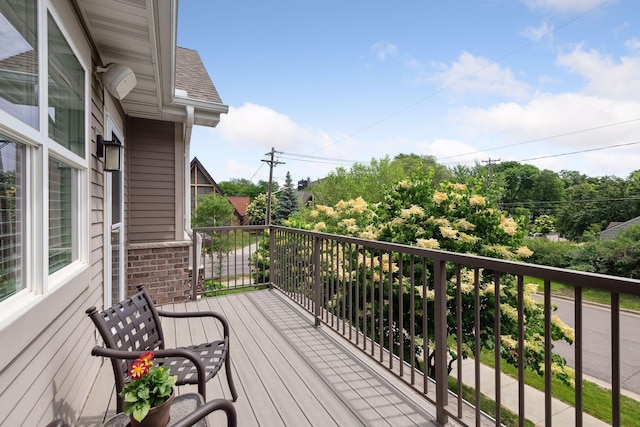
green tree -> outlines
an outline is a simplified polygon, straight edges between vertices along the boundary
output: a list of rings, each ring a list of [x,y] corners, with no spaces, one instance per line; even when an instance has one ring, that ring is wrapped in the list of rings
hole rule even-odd
[[[349,170],[339,167],[324,178],[315,182],[309,187],[313,194],[316,203],[333,205],[342,200],[354,199],[366,193],[369,201],[373,203],[382,201],[385,192],[396,182],[406,178],[405,170],[400,162],[392,162],[388,156],[378,160],[374,159],[367,165],[359,163],[354,164]]]
[[[417,177],[432,176],[433,183],[438,183],[450,180],[452,174],[446,166],[438,164],[435,157],[426,155],[421,156],[416,154],[399,154],[393,159],[393,163],[399,163],[403,168],[406,178]]]
[[[261,180],[256,184],[247,179],[241,178],[236,178],[218,183],[218,185],[225,195],[232,196],[248,196],[252,199],[262,193],[266,193],[268,190],[268,182]],[[275,181],[273,191],[278,191],[278,185]]]
[[[192,225],[196,227],[207,227],[226,226],[231,225],[234,221],[234,208],[226,197],[213,193],[201,196],[198,201],[198,206],[192,214]],[[209,238],[205,237],[203,241],[203,248],[206,255],[205,266],[210,266],[213,277],[220,277],[222,273],[225,259],[231,247],[229,239],[215,238]]]
[[[512,211],[516,207],[526,207],[530,202],[534,200],[534,188],[540,173],[539,169],[533,165],[523,164],[514,161],[510,161],[496,164],[492,170],[494,179],[498,180],[503,187],[503,192],[501,201],[507,210]]]
[[[568,201],[559,209],[557,216],[556,228],[561,235],[570,239],[575,240],[580,239],[584,231],[588,229],[593,224],[598,222],[598,216],[596,202],[588,202],[595,200],[598,196],[597,186],[593,183],[585,182],[567,189],[567,197]]]
[[[558,174],[550,170],[546,169],[540,172],[534,182],[531,191],[531,200],[532,204],[529,208],[533,211],[534,218],[540,215],[555,215],[559,202],[565,200],[565,189],[563,183]]]
[[[206,227],[231,225],[234,220],[234,208],[226,197],[213,193],[199,196],[198,202],[198,206],[192,214],[192,225],[196,227]]]
[[[265,224],[266,213],[267,203],[267,193],[261,193],[253,199],[251,203],[247,207],[247,215],[250,224]],[[272,193],[271,208],[271,220],[273,221],[275,213],[278,207],[278,199],[276,195]]]
[[[487,174],[487,168],[483,166],[476,162],[474,166],[460,165],[455,165],[449,169],[451,176],[451,181],[454,182],[464,183],[468,182],[472,180],[486,182]]]
[[[588,176],[577,171],[569,170],[561,170],[558,175],[563,183],[563,186],[567,189],[574,186],[587,182]]]
[[[299,209],[300,202],[297,193],[293,186],[290,172],[287,172],[284,186],[278,199],[277,207],[274,209],[272,208],[275,212],[273,219],[275,224],[280,224],[292,214]]]
[[[584,182],[566,189],[567,201],[558,209],[556,226],[559,232],[565,237],[579,241],[587,231],[596,229],[603,230],[612,222],[623,222],[640,215],[640,203],[637,199],[640,186],[631,176],[627,181],[620,178],[607,176],[598,178],[590,178]]]

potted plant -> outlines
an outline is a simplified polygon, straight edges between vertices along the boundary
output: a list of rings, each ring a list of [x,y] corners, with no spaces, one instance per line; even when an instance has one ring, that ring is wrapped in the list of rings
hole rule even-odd
[[[169,370],[161,366],[153,367],[154,352],[147,352],[139,357],[130,365],[128,373],[130,380],[124,387],[120,394],[125,397],[124,406],[124,412],[131,417],[131,427],[142,426],[166,426],[169,421],[169,410],[174,396],[173,389],[178,377],[170,375]]]

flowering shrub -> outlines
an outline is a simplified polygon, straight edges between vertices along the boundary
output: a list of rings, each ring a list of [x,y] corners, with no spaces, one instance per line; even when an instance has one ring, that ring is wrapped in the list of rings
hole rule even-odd
[[[387,195],[379,210],[381,227],[379,240],[408,244],[422,247],[508,259],[524,259],[533,253],[521,244],[523,235],[516,220],[506,216],[495,208],[491,198],[477,194],[466,184],[444,182],[435,191],[431,189],[430,181],[418,180],[412,182],[402,181]]]
[[[124,411],[126,415],[133,416],[138,422],[145,418],[151,408],[162,404],[171,394],[178,377],[169,375],[169,370],[163,367],[153,367],[154,352],[148,352],[142,355],[131,364],[128,372],[130,380],[119,394],[125,397]]]
[[[383,203],[371,205],[361,198],[340,202],[334,207],[320,205],[300,211],[284,224],[291,227],[343,235],[512,260],[523,260],[534,253],[522,244],[524,233],[518,220],[507,216],[494,207],[494,194],[481,195],[479,189],[465,184],[444,182],[433,190],[429,180],[400,181],[384,198]],[[321,262],[338,259],[338,268],[333,268],[327,263],[321,268],[325,275],[331,270],[340,283],[354,287],[352,269],[358,269],[369,279],[364,281],[369,289],[361,291],[367,295],[383,295],[383,308],[378,301],[370,301],[358,322],[363,323],[366,315],[383,316],[385,325],[393,325],[383,331],[386,340],[392,340],[397,345],[410,339],[407,331],[399,330],[397,319],[389,319],[390,309],[399,314],[399,299],[403,299],[403,307],[408,307],[413,296],[416,307],[421,307],[423,298],[427,300],[427,313],[416,311],[414,319],[409,319],[409,311],[403,310],[403,324],[408,325],[413,320],[416,326],[416,345],[422,345],[423,336],[434,337],[434,322],[428,322],[429,331],[422,331],[422,317],[434,318],[434,294],[431,273],[433,264],[410,266],[410,256],[403,257],[401,272],[399,254],[375,254],[363,249],[349,250],[338,245],[322,248]],[[478,336],[482,348],[493,349],[495,345],[494,325],[495,283],[500,283],[500,354],[509,362],[518,365],[517,284],[513,276],[502,274],[497,279],[494,272],[479,270],[478,285],[480,301],[480,332]],[[460,333],[463,347],[461,358],[472,354],[474,339],[474,302],[475,282],[474,271],[462,267],[460,274],[462,325],[456,324],[457,273],[452,265],[447,265],[448,332],[452,337]],[[532,297],[537,285],[525,285],[524,292],[525,337],[525,366],[541,374],[544,369],[544,313],[542,304]],[[555,315],[551,320],[553,340],[573,341],[573,331]],[[559,355],[552,355],[554,375],[569,384],[573,383],[573,373]],[[351,304],[346,294],[337,291],[328,301],[327,308],[331,309]],[[427,371],[432,373],[434,359],[420,355]],[[412,295],[410,285],[412,277],[417,284],[426,277],[427,287],[415,286]],[[370,334],[376,336],[379,332],[377,319]],[[394,284],[391,296],[389,290],[389,282]]]

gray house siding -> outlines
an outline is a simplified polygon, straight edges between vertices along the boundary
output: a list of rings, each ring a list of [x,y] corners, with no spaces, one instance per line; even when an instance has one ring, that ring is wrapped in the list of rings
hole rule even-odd
[[[33,309],[21,316],[25,321],[17,321],[11,326],[10,336],[2,338],[3,345],[9,343],[10,351],[3,349],[0,356],[0,426],[44,426],[55,418],[62,418],[73,425],[77,419],[95,378],[101,362],[98,358],[89,357],[91,350],[96,343],[93,325],[84,313],[86,308],[93,305],[99,306],[103,305],[103,273],[104,253],[103,240],[104,228],[103,219],[104,195],[102,166],[95,157],[95,135],[103,132],[103,121],[104,113],[101,101],[102,95],[95,79],[92,79],[90,111],[91,116],[90,127],[96,131],[91,133],[91,146],[88,152],[93,153],[89,175],[90,193],[90,243],[89,266],[67,283],[45,295],[37,296]]]
[[[129,210],[128,243],[134,243],[174,241],[176,232],[175,221],[176,212],[175,163],[175,124],[143,119],[130,119],[128,134],[128,153],[129,181],[128,206]]]
[[[600,239],[603,240],[614,238],[618,236],[622,232],[630,226],[635,225],[640,225],[640,216],[630,220],[612,227],[605,230],[600,233]]]

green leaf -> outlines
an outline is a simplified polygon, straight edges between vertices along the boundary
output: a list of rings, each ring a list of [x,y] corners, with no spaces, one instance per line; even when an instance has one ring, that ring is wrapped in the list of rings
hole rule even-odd
[[[137,402],[138,400],[138,399],[135,394],[129,393],[125,395],[125,402]]]
[[[150,405],[148,404],[143,404],[140,408],[136,408],[133,412],[133,416],[137,421],[141,421],[145,418],[148,413],[150,409]]]

